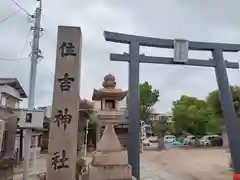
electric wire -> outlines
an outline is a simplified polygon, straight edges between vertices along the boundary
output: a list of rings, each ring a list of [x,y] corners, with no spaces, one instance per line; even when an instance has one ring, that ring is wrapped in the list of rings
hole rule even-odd
[[[34,18],[34,15],[32,15],[24,8],[17,2],[15,0],[11,0],[14,4],[20,8],[20,10],[21,10],[26,13],[29,17]]]
[[[31,29],[29,29],[25,42],[23,47],[20,53],[21,55],[27,46],[29,37],[30,37],[31,33]]]
[[[0,19],[0,24],[10,19],[20,12],[20,11],[24,11],[26,13],[28,13],[26,14],[32,18],[34,17],[34,16],[27,12],[27,10],[20,6],[20,4],[13,0],[11,0],[14,4],[18,6],[20,9],[17,10],[5,18],[1,20]],[[26,0],[22,0],[21,2],[25,1]]]
[[[29,57],[23,58],[10,58],[0,57],[0,61],[12,61],[25,60],[29,59]]]
[[[18,59],[15,67],[13,71],[12,72],[11,77],[14,77],[15,73],[19,70],[19,67],[20,59]],[[26,58],[26,60],[29,60],[29,58]]]
[[[15,16],[15,15],[21,11],[21,9],[18,9],[18,10],[11,14],[7,17],[1,20],[0,23],[0,24],[10,19]]]

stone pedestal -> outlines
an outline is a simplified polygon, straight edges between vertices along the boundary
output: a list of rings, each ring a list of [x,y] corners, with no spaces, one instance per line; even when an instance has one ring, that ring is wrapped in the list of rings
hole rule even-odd
[[[96,152],[94,153],[92,162],[89,166],[89,172],[88,176],[89,180],[128,180],[133,179],[132,176],[132,171],[131,167],[128,163],[128,155],[127,153],[121,145],[112,125],[108,124],[110,125],[106,125],[103,135],[100,141],[98,142]]]

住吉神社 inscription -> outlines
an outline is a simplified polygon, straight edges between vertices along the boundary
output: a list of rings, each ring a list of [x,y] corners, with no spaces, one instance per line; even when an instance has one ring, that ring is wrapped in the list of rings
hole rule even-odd
[[[78,113],[80,99],[79,94],[80,80],[80,72],[79,68],[81,65],[80,61],[81,49],[81,29],[78,27],[58,26],[58,34],[56,58],[55,71],[55,76],[53,93],[52,112],[52,120],[50,124],[49,141],[48,152],[49,154],[47,164],[47,180],[75,180],[75,173],[77,156],[78,138],[78,129],[79,111]]]
[[[62,92],[65,91],[69,91],[71,88],[71,84],[74,80],[74,78],[73,77],[69,77],[69,74],[67,73],[65,73],[63,78],[58,78],[58,82],[60,82],[60,88]]]
[[[69,168],[68,161],[68,157],[66,156],[66,152],[67,151],[63,150],[59,152],[55,152],[53,157],[52,158],[52,167],[55,171],[58,170],[65,168]]]
[[[60,127],[60,124],[63,124],[64,128],[64,132],[66,130],[67,126],[67,124],[70,124],[72,120],[72,116],[71,113],[70,115],[68,110],[66,107],[63,112],[63,110],[58,110],[57,115],[56,113],[54,123],[57,123],[57,126]]]
[[[63,42],[60,47],[60,51],[61,55],[62,58],[66,56],[76,56],[75,47],[71,42],[66,42],[68,43],[64,42]]]

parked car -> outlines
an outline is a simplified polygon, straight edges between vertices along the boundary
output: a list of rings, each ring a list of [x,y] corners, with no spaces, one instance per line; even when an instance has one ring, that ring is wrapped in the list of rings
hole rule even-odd
[[[151,136],[150,138],[149,136],[149,141],[150,143],[154,143],[158,142],[158,137],[156,136]]]
[[[183,142],[185,146],[186,145],[192,145],[196,143],[196,137],[194,135],[190,135],[186,137]]]
[[[223,140],[221,136],[215,136],[217,137],[213,137],[211,140],[211,144],[212,146],[216,146],[221,147],[223,144]]]
[[[172,135],[167,135],[165,136],[164,137],[164,142],[171,143],[176,141],[176,136]]]
[[[150,142],[149,139],[144,139],[142,143],[143,143],[143,146],[150,146]]]
[[[218,135],[206,135],[202,137],[199,142],[201,146],[212,146],[212,139],[215,138],[220,138],[220,136]]]

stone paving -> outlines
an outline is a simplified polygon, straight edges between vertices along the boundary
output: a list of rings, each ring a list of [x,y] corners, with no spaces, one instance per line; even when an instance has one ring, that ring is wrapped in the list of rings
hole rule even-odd
[[[140,167],[140,174],[141,180],[187,180],[185,179],[180,179],[171,174],[168,173],[160,169],[155,168],[155,166],[154,165],[147,162],[144,162],[142,159]],[[37,159],[37,163],[38,169],[36,169],[32,170],[29,174],[29,180],[37,180],[36,176],[37,174],[46,172],[46,161],[44,156],[40,157],[42,158]],[[21,170],[17,172],[18,173],[14,176],[14,180],[22,180],[22,170]],[[91,157],[86,157],[86,159],[88,162],[88,164],[91,160]]]
[[[187,180],[185,179],[181,179],[175,176],[160,169],[157,169],[153,167],[155,166],[148,163],[142,162],[141,161],[140,170],[140,176],[141,180]]]

